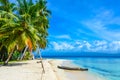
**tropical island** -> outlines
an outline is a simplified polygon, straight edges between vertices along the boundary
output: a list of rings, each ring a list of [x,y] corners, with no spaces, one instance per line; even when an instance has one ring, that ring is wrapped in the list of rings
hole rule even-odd
[[[0,0],[0,80],[118,80],[120,75],[119,74],[120,70],[119,65],[120,59],[119,50],[120,52],[119,44],[120,46],[120,41],[112,41],[108,46],[108,42],[104,40],[100,41],[102,39],[96,36],[99,32],[99,29],[105,33],[100,35],[99,36],[105,37],[102,35],[106,35],[111,32],[106,32],[105,28],[100,27],[106,23],[102,23],[106,14],[107,16],[109,12],[104,13],[103,17],[101,18],[102,13],[97,16],[92,13],[98,9],[95,6],[101,6],[96,3],[90,3],[94,5],[89,7],[89,1],[83,1],[77,0],[79,1],[65,0],[67,1],[61,0],[58,1],[50,0]],[[95,16],[95,19],[84,21],[82,21],[82,18],[86,19]],[[91,25],[97,31],[92,31]],[[91,10],[91,7],[95,7],[95,10]],[[109,20],[105,20],[108,25],[107,21],[110,22]],[[97,22],[98,18],[101,20]],[[96,24],[98,27],[100,28],[96,28]],[[115,37],[119,35],[118,33]],[[111,22],[110,24],[112,24],[112,20]],[[110,38],[105,39],[111,39]],[[107,51],[112,51],[110,52]]]

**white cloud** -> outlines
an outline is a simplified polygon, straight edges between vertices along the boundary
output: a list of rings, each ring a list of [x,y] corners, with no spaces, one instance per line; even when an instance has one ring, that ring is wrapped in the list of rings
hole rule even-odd
[[[88,42],[87,41],[83,41],[83,47],[87,49],[88,50],[90,50],[92,45]]]
[[[110,45],[109,43],[109,46],[110,50],[115,51],[120,51],[120,41],[113,41],[113,43],[112,41]]]
[[[93,44],[97,46],[107,45],[107,42],[105,41],[97,41],[99,40],[95,41],[94,42]]]
[[[74,46],[71,46],[73,45],[66,43],[68,42],[62,42],[56,43],[58,42],[52,42],[53,48],[56,50],[70,50],[74,48]]]
[[[83,51],[94,52],[110,52],[108,53],[115,52],[120,52],[120,41],[114,41],[110,42],[104,41],[94,41],[90,43],[91,42],[85,41],[75,41],[71,42],[51,42],[50,45],[50,47],[48,47],[50,51],[51,50],[55,51],[53,50],[58,51],[69,51],[67,52],[72,51],[74,52],[75,51],[81,52],[81,51],[85,52]]]
[[[106,25],[113,24],[114,25],[115,24],[120,25],[119,21],[120,19],[119,15],[118,17],[116,16],[115,18],[114,13],[113,11],[105,10],[103,11],[99,12],[101,13],[96,14],[96,16],[95,16],[91,19],[83,21],[82,24],[86,26],[88,29],[92,30],[95,34],[101,38],[105,39],[106,40],[112,41],[115,40],[120,40],[120,37],[119,39],[120,35],[119,29],[117,32],[113,30],[107,30],[110,28]]]
[[[72,38],[68,35],[58,35],[60,36],[55,36],[56,38],[65,39],[70,39]]]

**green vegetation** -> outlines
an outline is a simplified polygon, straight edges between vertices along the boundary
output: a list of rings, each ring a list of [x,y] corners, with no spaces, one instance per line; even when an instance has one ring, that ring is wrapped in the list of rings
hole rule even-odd
[[[9,60],[14,61],[18,60],[19,56],[20,58],[20,52],[16,51],[15,51],[14,52],[12,55],[11,59]],[[24,60],[28,60],[32,59],[32,57],[29,51],[26,51],[24,56],[23,59]]]
[[[8,61],[13,59],[17,59],[22,51],[26,49],[28,51],[26,55],[27,57],[24,59],[30,59],[28,58],[32,56],[31,54],[32,50],[35,50],[37,46],[38,46],[44,50],[47,44],[47,38],[48,34],[49,22],[48,17],[49,17],[51,13],[47,8],[46,4],[47,4],[46,0],[36,0],[35,4],[34,2],[33,4],[33,0],[17,0],[15,1],[19,4],[11,3],[10,0],[0,0],[0,58],[2,62],[3,60],[5,64],[8,64]],[[7,60],[6,57],[6,52],[7,54]],[[25,55],[24,53],[23,55]]]

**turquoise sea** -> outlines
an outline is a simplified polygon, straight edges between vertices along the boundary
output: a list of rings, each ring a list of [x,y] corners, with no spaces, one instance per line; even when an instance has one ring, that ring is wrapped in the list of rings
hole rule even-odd
[[[88,68],[91,73],[94,73],[99,75],[103,77],[107,80],[120,80],[120,58],[76,58],[72,59],[74,64],[79,65],[79,66],[84,68]]]
[[[105,80],[120,80],[120,58],[118,57],[112,58],[114,57],[56,57],[58,56],[54,57],[50,56],[51,57],[44,57],[47,58],[52,58],[53,60],[53,58],[57,59],[55,58],[59,59],[63,59],[72,60],[72,63],[77,65],[78,66],[82,67],[83,68],[88,68],[90,73],[96,74],[105,78]]]

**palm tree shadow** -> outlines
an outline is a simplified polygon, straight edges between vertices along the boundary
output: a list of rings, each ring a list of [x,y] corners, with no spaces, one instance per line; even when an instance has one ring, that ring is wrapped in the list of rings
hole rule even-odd
[[[10,63],[6,65],[1,65],[4,66],[11,66],[9,67],[18,66],[27,65],[29,63]],[[0,65],[0,67],[1,67],[1,66]]]

